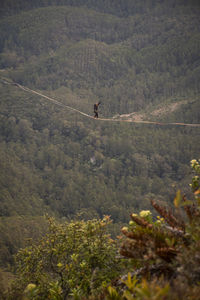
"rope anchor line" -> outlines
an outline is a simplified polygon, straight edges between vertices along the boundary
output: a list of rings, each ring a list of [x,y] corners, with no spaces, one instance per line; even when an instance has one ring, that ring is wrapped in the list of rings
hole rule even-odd
[[[147,124],[162,125],[166,125],[185,126],[196,127],[200,127],[200,124],[196,124],[192,123],[191,124],[187,123],[183,123],[171,122],[172,123],[162,122],[150,121],[140,120],[140,121],[128,119],[126,120],[121,119],[105,118],[94,118],[94,117],[65,104],[62,103],[51,97],[45,95],[41,93],[24,86],[14,82],[10,82],[6,79],[2,78],[0,78],[1,81],[5,84],[13,85],[27,92],[35,94],[48,100],[52,102],[57,105],[61,106],[61,107],[69,109],[78,113],[88,118],[94,119],[96,121],[102,121],[121,122],[133,123],[142,124]]]

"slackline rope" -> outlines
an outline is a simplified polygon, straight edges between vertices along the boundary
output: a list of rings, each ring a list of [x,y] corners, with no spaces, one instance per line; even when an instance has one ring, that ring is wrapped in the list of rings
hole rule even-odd
[[[196,124],[192,123],[191,124],[185,123],[177,123],[171,122],[173,123],[163,122],[150,121],[136,120],[129,120],[131,119],[125,120],[121,119],[105,118],[94,118],[94,117],[76,109],[72,107],[62,103],[58,101],[57,100],[43,94],[29,88],[14,82],[10,82],[5,79],[1,78],[1,80],[4,84],[8,84],[16,86],[21,89],[27,92],[39,95],[39,96],[44,98],[52,102],[57,105],[68,109],[76,112],[84,116],[95,120],[102,121],[121,122],[136,123],[147,124],[162,125],[166,125],[185,126],[196,127],[200,127],[200,124]]]

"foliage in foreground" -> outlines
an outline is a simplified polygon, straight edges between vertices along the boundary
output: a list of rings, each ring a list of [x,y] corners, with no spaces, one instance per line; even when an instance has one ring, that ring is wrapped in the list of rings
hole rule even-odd
[[[116,257],[116,247],[115,243],[106,232],[107,227],[110,222],[109,217],[105,217],[101,220],[67,222],[63,224],[56,224],[55,220],[51,218],[48,219],[49,223],[49,233],[42,239],[38,245],[33,245],[20,251],[17,255],[17,272],[18,280],[15,282],[10,295],[10,299],[22,299],[23,294],[30,299],[64,299],[75,298],[90,294],[98,293],[101,286],[106,286],[111,280],[119,274],[119,268],[120,264]]]
[[[107,216],[103,220],[77,221],[57,225],[54,220],[49,217],[49,233],[41,241],[39,245],[34,245],[19,252],[17,256],[17,278],[10,292],[8,299],[49,299],[59,299],[122,300],[160,300],[199,299],[200,287],[200,179],[200,161],[192,160],[191,165],[196,173],[192,180],[191,186],[194,196],[194,201],[188,200],[178,191],[174,200],[174,211],[152,200],[152,205],[160,215],[155,221],[151,212],[146,210],[142,211],[138,214],[131,214],[131,220],[128,226],[122,228],[122,232],[125,236],[120,252],[123,257],[128,258],[126,265],[126,271],[129,275],[121,275],[124,271],[124,260],[118,257],[116,244],[106,233],[107,225],[111,222]]]
[[[175,212],[153,201],[152,205],[162,217],[158,216],[156,221],[153,221],[152,215],[150,211],[141,211],[139,215],[135,214],[131,214],[131,220],[128,227],[123,227],[122,232],[126,237],[121,249],[121,254],[126,257],[131,258],[136,267],[136,271],[131,274],[129,273],[127,279],[118,281],[118,288],[109,286],[108,291],[109,295],[107,299],[117,300],[124,299],[131,300],[138,299],[153,299],[158,300],[163,299],[199,299],[200,287],[200,189],[200,161],[192,160],[191,165],[196,173],[192,180],[191,187],[194,194],[195,201],[189,201],[178,191],[174,200]]]

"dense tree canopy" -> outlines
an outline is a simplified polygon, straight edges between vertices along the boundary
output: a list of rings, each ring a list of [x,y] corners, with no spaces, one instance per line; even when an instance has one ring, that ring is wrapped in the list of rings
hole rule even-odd
[[[63,103],[93,115],[93,103],[100,100],[102,104],[99,110],[100,116],[114,116],[131,113],[136,117],[172,122],[199,123],[200,118],[199,99],[199,83],[200,75],[199,60],[200,46],[199,23],[199,1],[159,1],[142,0],[93,1],[89,0],[43,1],[11,1],[1,1],[0,40],[0,78],[5,77],[51,96]],[[13,264],[11,256],[19,247],[27,244],[23,238],[29,235],[34,238],[41,234],[33,219],[37,218],[43,232],[43,224],[40,217],[47,213],[57,218],[64,218],[68,220],[80,213],[85,220],[95,217],[101,218],[109,214],[114,221],[111,234],[116,234],[116,224],[127,222],[130,212],[149,208],[149,199],[157,199],[171,204],[173,191],[184,185],[186,194],[190,193],[186,184],[190,175],[189,161],[199,155],[199,128],[136,124],[96,122],[78,114],[55,105],[37,96],[23,91],[12,85],[5,85],[1,80],[0,85],[1,98],[0,107],[0,208],[2,245],[1,264]],[[13,223],[21,231],[19,216],[25,216],[31,218],[26,233],[19,238],[20,243],[15,246]],[[7,226],[8,236],[3,232]]]

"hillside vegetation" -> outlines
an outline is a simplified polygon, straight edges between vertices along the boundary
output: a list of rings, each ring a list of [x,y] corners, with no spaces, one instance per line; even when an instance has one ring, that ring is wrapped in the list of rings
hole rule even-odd
[[[200,123],[199,85],[200,73],[200,26],[198,1],[160,1],[156,3],[150,0],[138,1],[77,1],[2,1],[0,27],[0,77],[9,79],[51,96],[63,103],[93,115],[93,104],[97,101],[102,101],[99,115],[112,117],[116,115],[135,113],[145,115],[146,119],[192,123]],[[40,217],[47,213],[59,219],[63,218],[69,220],[78,216],[84,219],[101,218],[109,214],[114,221],[111,231],[114,237],[117,233],[117,227],[128,220],[130,212],[149,208],[149,200],[157,199],[170,204],[174,193],[179,187],[184,186],[184,194],[191,195],[187,184],[191,175],[189,161],[199,155],[199,128],[99,122],[53,104],[37,96],[23,91],[12,85],[5,85],[1,80],[0,85],[1,98],[0,107],[0,189],[0,205],[2,248],[0,260],[3,266],[13,265],[13,253],[26,244],[25,238],[29,236],[35,239],[44,231],[45,223]],[[19,216],[25,217],[26,234],[19,236],[19,243],[16,247],[16,232],[21,232],[23,221],[19,221]],[[154,112],[177,103],[177,109],[164,114]],[[41,232],[36,225],[37,221],[41,226]],[[26,217],[31,221],[29,226]],[[16,222],[16,231],[13,227]]]
[[[139,214],[131,213],[129,224],[121,229],[123,236],[116,237],[121,241],[120,256],[117,251],[118,245],[117,239],[113,240],[107,232],[110,221],[109,215],[103,218],[86,221],[75,220],[70,222],[58,223],[52,218],[48,218],[48,231],[38,243],[32,243],[27,247],[19,251],[16,257],[16,276],[10,288],[7,292],[0,290],[0,293],[4,299],[64,299],[119,300],[160,300],[199,299],[199,284],[200,274],[199,270],[200,236],[199,224],[200,208],[200,160],[193,159],[190,163],[194,173],[190,186],[194,195],[189,199],[178,190],[174,199],[174,204],[173,208],[154,200],[150,202],[159,215],[155,219],[150,210],[142,210]]]
[[[153,6],[146,10],[137,11],[125,17],[116,15],[120,8],[116,8],[116,14],[111,14],[99,12],[84,7],[58,6],[42,7],[22,12],[2,19],[0,24],[1,34],[0,48],[2,53],[0,62],[1,68],[12,68],[8,75],[18,82],[40,89],[51,89],[55,90],[64,87],[74,92],[78,96],[86,95],[91,104],[97,97],[105,102],[104,114],[126,113],[143,109],[150,104],[157,104],[168,99],[191,97],[195,98],[199,92],[199,77],[200,73],[199,64],[200,41],[199,26],[199,10],[194,6],[189,7],[181,5],[175,7],[171,4],[165,4]],[[88,110],[89,106],[82,105],[82,109]],[[140,5],[150,4],[150,0]]]

